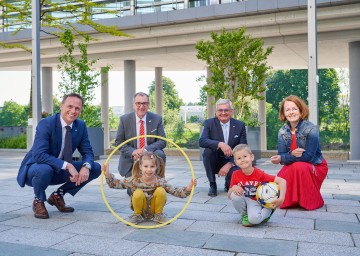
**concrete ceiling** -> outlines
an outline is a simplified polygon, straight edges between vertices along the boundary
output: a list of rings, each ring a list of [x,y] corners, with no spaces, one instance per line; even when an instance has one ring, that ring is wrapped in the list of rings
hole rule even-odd
[[[222,28],[233,29],[246,26],[248,33],[255,37],[260,37],[264,39],[266,46],[273,46],[274,50],[268,60],[269,65],[276,69],[284,69],[307,68],[308,53],[307,48],[307,8],[294,9],[268,12],[247,13],[207,18],[196,18],[170,23],[158,23],[122,25],[118,25],[120,29],[132,37],[113,37],[108,35],[92,33],[92,35],[100,40],[91,43],[88,50],[91,57],[99,59],[97,66],[111,65],[113,70],[123,70],[123,60],[136,60],[136,70],[152,70],[156,67],[162,67],[166,71],[177,71],[204,70],[206,64],[196,58],[195,43],[202,39],[210,39],[210,31],[221,31]],[[348,67],[349,58],[348,53],[348,42],[360,41],[360,3],[352,2],[343,5],[318,7],[318,68],[333,67]],[[0,70],[30,70],[31,55],[21,50],[15,49],[0,49]],[[63,51],[57,39],[44,37],[41,41],[41,65],[56,68],[58,55]],[[28,35],[16,40],[31,48],[31,41]],[[112,23],[121,23],[123,18],[119,18]],[[174,11],[186,13],[187,9]]]

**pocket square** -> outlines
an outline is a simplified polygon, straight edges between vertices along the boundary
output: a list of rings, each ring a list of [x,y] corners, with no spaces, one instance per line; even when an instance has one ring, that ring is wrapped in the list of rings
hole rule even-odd
[[[236,135],[233,137],[236,138],[240,136]]]

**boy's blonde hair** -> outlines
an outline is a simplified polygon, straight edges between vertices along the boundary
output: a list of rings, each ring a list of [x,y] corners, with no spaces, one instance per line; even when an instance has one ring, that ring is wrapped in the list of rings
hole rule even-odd
[[[156,175],[159,177],[164,178],[165,176],[165,165],[163,159],[153,152],[144,152],[140,157],[134,164],[132,170],[132,176],[135,178],[139,178],[141,177],[141,173],[140,166],[141,165],[143,160],[152,160],[154,164],[155,164],[157,168],[156,171]]]
[[[249,145],[247,144],[238,144],[238,145],[234,147],[233,151],[233,155],[235,155],[235,153],[240,151],[245,150],[247,153],[252,154],[253,154]]]

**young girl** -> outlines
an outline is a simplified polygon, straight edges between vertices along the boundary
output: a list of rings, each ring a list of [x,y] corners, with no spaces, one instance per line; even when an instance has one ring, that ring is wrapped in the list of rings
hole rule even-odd
[[[189,185],[186,187],[174,187],[165,180],[164,175],[165,172],[164,161],[153,152],[147,152],[140,156],[139,160],[135,162],[132,172],[132,176],[128,179],[120,180],[115,178],[114,175],[109,172],[109,168],[106,164],[102,167],[105,172],[106,181],[110,188],[122,189],[131,188],[133,193],[131,199],[131,206],[134,211],[134,214],[130,216],[128,221],[134,224],[138,224],[144,221],[144,219],[153,219],[154,222],[161,223],[167,222],[167,217],[162,213],[166,202],[166,192],[177,197],[184,198],[190,195],[191,190],[193,186],[196,186],[196,180],[191,180]]]
[[[228,197],[232,202],[234,207],[242,216],[242,225],[247,226],[251,226],[254,224],[258,224],[266,222],[269,220],[274,210],[282,204],[284,200],[286,191],[286,181],[282,178],[267,174],[263,171],[257,168],[252,166],[252,164],[254,157],[250,148],[247,144],[238,144],[233,150],[233,155],[235,163],[241,169],[234,172],[231,179],[230,188],[228,192]],[[256,189],[261,182],[274,182],[280,186],[280,195],[278,199],[271,204],[272,209],[263,207],[256,199]]]

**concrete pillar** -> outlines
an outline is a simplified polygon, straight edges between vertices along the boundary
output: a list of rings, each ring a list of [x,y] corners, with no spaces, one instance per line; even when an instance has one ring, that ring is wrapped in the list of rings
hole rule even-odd
[[[162,71],[162,67],[155,67],[155,113],[157,113],[159,115],[163,116],[163,86]]]
[[[103,124],[104,138],[104,149],[109,149],[110,147],[110,138],[109,117],[109,83],[108,78],[109,80],[108,69],[106,68],[102,68],[101,71],[101,120]]]
[[[349,42],[349,71],[350,93],[350,160],[360,161],[360,141],[359,137],[360,123],[360,110],[359,112],[360,106],[360,74],[359,70],[360,64],[360,42]]]
[[[264,100],[260,100],[259,102],[258,109],[258,120],[260,124],[260,150],[262,151],[266,151],[267,149],[266,122],[266,91],[265,91],[261,93],[261,96],[264,97]],[[265,81],[263,84],[264,87],[266,87]]]
[[[130,0],[130,15],[135,15],[136,13],[135,14],[136,8],[136,1],[134,0]]]
[[[189,0],[184,0],[184,9],[187,8],[189,8]]]
[[[53,84],[52,71],[52,67],[42,67],[42,111],[51,114],[53,113]]]
[[[215,97],[213,96],[209,96],[208,94],[207,99],[207,118],[210,118],[215,116],[215,107],[216,109],[215,102]],[[211,72],[209,68],[207,66],[207,78],[210,78],[211,76]]]
[[[309,116],[309,120],[316,125],[318,125],[318,80],[317,65],[318,67],[317,58],[317,13],[316,0],[308,0],[308,99],[310,112]]]
[[[133,104],[133,97],[136,91],[136,64],[134,60],[124,60],[124,114],[129,113],[133,111],[132,102]]]

